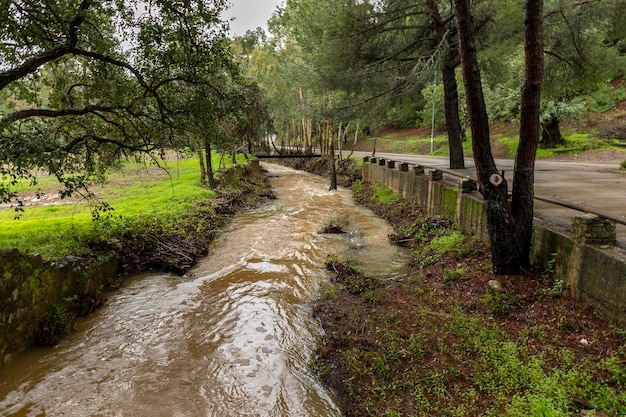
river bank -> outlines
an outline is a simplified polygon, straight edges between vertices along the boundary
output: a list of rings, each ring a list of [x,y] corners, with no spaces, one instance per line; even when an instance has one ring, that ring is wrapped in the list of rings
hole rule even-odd
[[[0,332],[0,366],[11,360],[13,356],[32,345],[51,346],[72,331],[76,318],[90,314],[106,301],[106,292],[116,287],[130,274],[145,271],[165,271],[182,275],[207,253],[211,243],[219,234],[221,229],[237,211],[251,207],[273,197],[269,184],[256,163],[255,168],[239,166],[222,175],[223,180],[215,197],[191,208],[177,220],[176,226],[146,222],[139,224],[130,222],[127,227],[108,230],[104,233],[94,234],[98,239],[84,241],[84,252],[52,261],[44,259],[40,256],[23,254],[15,250],[4,250],[0,259],[0,268],[3,278],[0,288],[0,299],[4,299]],[[97,226],[106,229],[108,224],[105,220]]]
[[[324,339],[318,351],[316,366],[323,382],[333,390],[346,416],[469,416],[478,415],[501,416],[610,416],[626,414],[626,332],[603,319],[584,303],[569,296],[567,286],[553,276],[555,271],[534,269],[520,276],[497,276],[492,274],[488,247],[451,227],[446,220],[425,218],[422,212],[384,189],[356,182],[353,191],[357,200],[387,220],[397,230],[391,239],[411,249],[410,272],[401,280],[383,280],[352,268],[338,259],[331,259],[326,267],[334,274],[333,284],[324,291],[314,310],[325,331]]]
[[[330,184],[330,158],[295,158],[276,159],[275,163],[281,164],[298,170],[302,170],[320,176],[328,178]],[[349,188],[354,181],[361,179],[362,175],[360,165],[356,158],[345,158],[336,162],[336,166],[337,184]]]
[[[531,270],[521,276],[496,276],[492,274],[488,247],[453,229],[448,221],[425,218],[419,210],[397,199],[380,197],[388,194],[368,185],[357,184],[353,189],[357,200],[388,220],[396,230],[393,240],[410,248],[412,253],[411,270],[404,279],[386,282],[336,262],[329,262],[328,269],[336,273],[333,287],[318,302],[316,312],[325,330],[325,339],[318,353],[318,365],[322,379],[338,396],[347,416],[510,415],[598,416],[623,415],[626,411],[626,333],[603,320],[591,309],[568,295],[567,287],[553,277],[553,271]]]
[[[355,203],[348,189],[328,191],[328,179],[272,164],[263,164],[276,198],[251,210],[245,210],[235,215],[211,247],[210,253],[183,276],[167,273],[147,273],[126,279],[120,289],[108,294],[108,302],[88,317],[78,320],[75,330],[52,349],[30,349],[0,370],[0,415],[60,415],[81,417],[87,415],[131,415],[137,417],[163,415],[228,417],[242,416],[294,416],[327,417],[341,415],[333,397],[321,383],[310,364],[321,339],[321,326],[313,315],[313,303],[322,287],[328,282],[328,275],[323,266],[328,253],[349,259],[371,271],[390,278],[399,275],[407,255],[405,250],[389,244],[387,236],[392,231],[384,220]],[[347,233],[332,234],[324,227],[336,219]]]

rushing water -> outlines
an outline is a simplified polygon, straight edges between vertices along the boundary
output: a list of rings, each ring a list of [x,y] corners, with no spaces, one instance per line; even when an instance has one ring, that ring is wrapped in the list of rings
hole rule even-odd
[[[271,181],[278,198],[260,209],[237,216],[211,253],[185,277],[157,274],[135,277],[127,281],[122,289],[111,295],[107,304],[91,316],[79,322],[76,330],[55,348],[29,350],[0,370],[0,415],[5,416],[264,416],[334,416],[340,414],[331,396],[316,379],[309,367],[322,330],[312,316],[311,302],[328,277],[322,267],[327,253],[362,263],[371,272],[381,275],[394,275],[403,255],[387,242],[388,226],[368,211],[353,204],[349,190],[328,192],[328,180],[275,165],[267,165],[274,177]],[[349,217],[351,232],[346,235],[325,235],[318,232],[330,221],[341,216]]]

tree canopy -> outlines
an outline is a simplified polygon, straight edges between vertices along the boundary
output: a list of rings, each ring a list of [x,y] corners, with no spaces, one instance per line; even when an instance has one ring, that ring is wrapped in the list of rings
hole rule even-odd
[[[533,212],[534,163],[538,145],[549,146],[561,120],[593,106],[594,95],[611,88],[609,82],[623,78],[626,65],[625,32],[618,16],[626,4],[625,0],[545,1],[471,1],[347,0],[289,0],[270,22],[270,36],[258,43],[250,54],[249,72],[268,96],[279,137],[294,144],[309,136],[317,137],[321,148],[326,138],[341,137],[345,125],[379,128],[425,126],[424,117],[436,99],[445,103],[445,127],[448,133],[451,167],[460,168],[454,161],[462,160],[465,123],[459,100],[464,94],[467,104],[473,154],[489,220],[495,271],[516,272],[528,266]],[[496,167],[490,147],[488,120],[510,120],[520,124],[520,135],[510,199],[508,184]],[[460,92],[456,81],[461,79],[461,61],[465,90]],[[432,86],[433,75],[443,82],[443,87]],[[329,128],[338,134],[328,134]]]
[[[198,132],[219,131],[224,116],[240,108],[252,91],[241,78],[226,35],[228,26],[221,17],[227,1],[118,0],[109,2],[54,0],[6,0],[0,4],[0,146],[0,173],[5,180],[0,187],[0,202],[15,198],[14,182],[26,178],[33,180],[35,169],[55,175],[65,185],[64,196],[80,189],[90,180],[100,176],[121,157],[130,153],[191,146]]]
[[[248,56],[252,62],[250,75],[257,80],[273,109],[275,125],[279,137],[296,142],[306,135],[303,120],[311,120],[314,136],[321,137],[317,127],[329,111],[328,97],[332,95],[334,130],[350,123],[373,129],[382,128],[430,127],[432,103],[438,111],[437,125],[447,130],[452,161],[462,159],[462,148],[460,141],[464,139],[467,122],[463,105],[457,102],[464,93],[457,84],[461,79],[458,51],[458,34],[454,19],[453,2],[446,1],[370,0],[288,0],[270,21],[270,33],[265,39],[257,33],[254,38],[260,40]],[[624,0],[563,2],[546,0],[544,9],[545,81],[541,115],[544,137],[554,116],[559,120],[579,114],[584,107],[592,106],[592,95],[606,87],[625,67],[624,27],[619,22],[620,10],[626,5]],[[479,63],[482,68],[487,110],[492,120],[519,120],[524,55],[523,12],[518,1],[471,2],[472,20]],[[441,86],[432,88],[434,75]],[[461,152],[453,158],[452,154],[458,147]]]

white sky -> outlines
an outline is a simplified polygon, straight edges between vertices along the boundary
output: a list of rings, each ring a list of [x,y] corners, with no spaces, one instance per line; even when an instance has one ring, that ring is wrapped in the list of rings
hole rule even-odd
[[[225,12],[224,18],[228,19],[232,17],[236,19],[230,22],[231,28],[231,33],[236,36],[245,34],[248,29],[253,30],[260,26],[266,29],[266,23],[278,6],[283,4],[283,0],[230,0],[231,8]]]

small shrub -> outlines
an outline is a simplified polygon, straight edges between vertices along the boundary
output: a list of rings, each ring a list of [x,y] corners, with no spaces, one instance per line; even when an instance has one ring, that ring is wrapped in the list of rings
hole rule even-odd
[[[447,283],[455,281],[467,274],[468,270],[466,267],[463,266],[456,269],[451,269],[445,268],[443,272],[444,282],[445,283]]]
[[[35,335],[35,343],[39,346],[55,346],[63,335],[69,333],[73,318],[64,303],[58,303],[51,306],[41,321]]]
[[[399,201],[401,198],[401,196],[390,189],[386,187],[375,185],[371,185],[374,190],[374,194],[372,197],[372,201],[382,204],[390,204]]]
[[[513,306],[514,302],[514,297],[510,293],[506,292],[498,292],[494,293],[488,292],[482,297],[482,302],[488,309],[492,315],[497,316],[503,316],[508,314]]]
[[[339,216],[330,220],[329,223],[324,226],[320,233],[325,234],[345,234],[348,227],[350,223],[350,219],[346,214]]]
[[[452,233],[442,236],[433,238],[427,247],[434,252],[440,254],[444,254],[448,253],[459,254],[462,252],[462,247],[465,240],[464,236],[461,232],[457,231],[453,231]]]

